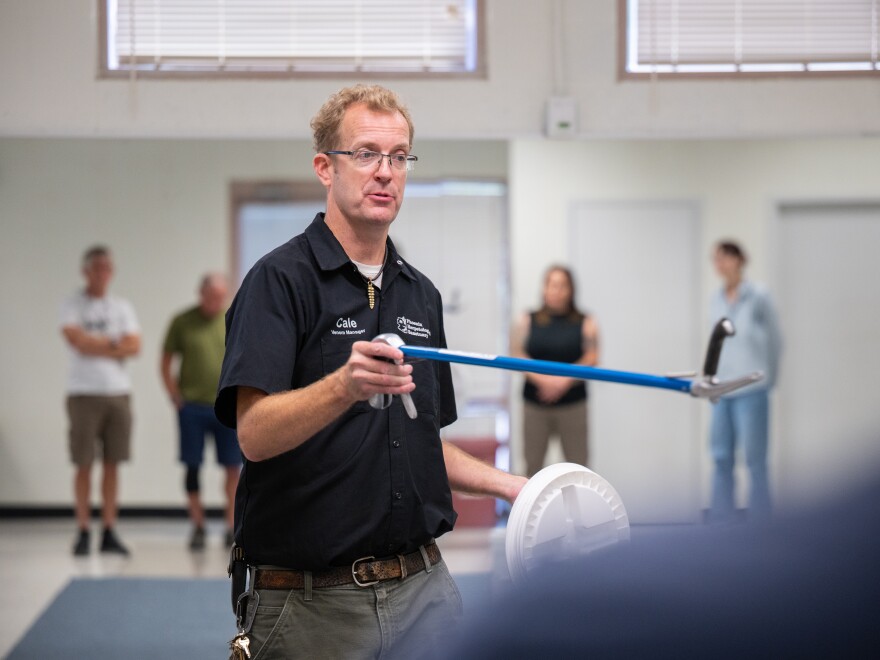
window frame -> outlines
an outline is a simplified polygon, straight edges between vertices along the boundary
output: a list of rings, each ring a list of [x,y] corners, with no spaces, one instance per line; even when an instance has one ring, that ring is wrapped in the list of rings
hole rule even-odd
[[[293,70],[227,70],[223,69],[207,70],[173,70],[111,69],[108,64],[109,51],[108,36],[108,0],[96,0],[98,7],[97,79],[118,80],[143,79],[170,80],[193,79],[215,80],[230,79],[280,80],[289,79],[328,79],[373,80],[379,77],[393,79],[486,79],[488,75],[486,56],[486,0],[476,0],[476,65],[473,71],[384,71],[376,69],[366,70],[313,71]]]
[[[873,70],[784,70],[762,71],[753,70],[745,71],[671,71],[635,72],[627,70],[629,30],[629,0],[617,0],[617,51],[618,67],[617,76],[620,81],[632,80],[639,81],[664,79],[669,80],[689,80],[712,79],[745,80],[783,78],[789,79],[856,78],[876,78],[880,73],[880,61]]]

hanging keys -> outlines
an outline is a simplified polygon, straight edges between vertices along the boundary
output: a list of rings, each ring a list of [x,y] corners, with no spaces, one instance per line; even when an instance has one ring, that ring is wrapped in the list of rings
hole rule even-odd
[[[239,632],[230,642],[231,655],[229,660],[248,660],[251,656],[249,645],[250,644],[249,639],[245,632]]]
[[[231,655],[229,660],[247,660],[252,656],[249,647],[250,641],[247,636],[253,625],[260,599],[260,592],[253,590],[256,566],[249,566],[249,579],[250,589],[239,596],[236,607],[237,627],[239,631],[230,642]]]

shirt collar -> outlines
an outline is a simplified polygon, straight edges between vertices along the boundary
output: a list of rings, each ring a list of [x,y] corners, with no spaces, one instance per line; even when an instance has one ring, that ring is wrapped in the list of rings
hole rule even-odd
[[[347,255],[339,242],[324,221],[324,213],[320,211],[306,229],[305,234],[320,269],[324,271],[331,271],[339,269],[351,263],[351,259]],[[415,281],[416,277],[411,267],[399,255],[392,241],[389,236],[387,243],[389,254],[385,273],[389,275],[393,273],[400,272],[410,279]],[[384,281],[390,281],[390,277]]]

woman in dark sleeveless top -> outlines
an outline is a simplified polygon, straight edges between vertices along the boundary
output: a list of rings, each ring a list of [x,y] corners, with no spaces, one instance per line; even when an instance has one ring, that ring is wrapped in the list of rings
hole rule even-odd
[[[515,356],[593,366],[598,363],[598,329],[594,319],[578,310],[575,303],[575,287],[571,272],[563,266],[551,266],[545,275],[542,306],[539,310],[523,315],[514,330],[511,350]],[[547,447],[551,436],[559,436],[566,461],[586,465],[588,457],[587,420],[587,388],[586,381],[565,377],[526,373],[523,395],[524,399],[524,444],[527,476],[531,477],[542,468]]]

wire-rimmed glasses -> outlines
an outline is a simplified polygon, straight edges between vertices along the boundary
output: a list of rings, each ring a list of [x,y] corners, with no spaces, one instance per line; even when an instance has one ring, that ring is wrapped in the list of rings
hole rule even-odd
[[[350,156],[357,166],[366,168],[380,163],[383,158],[387,158],[392,169],[396,170],[409,172],[413,170],[415,162],[419,159],[414,155],[401,153],[391,154],[387,154],[365,149],[360,149],[355,151],[345,150],[334,150],[322,152],[326,155],[345,155]]]

